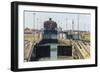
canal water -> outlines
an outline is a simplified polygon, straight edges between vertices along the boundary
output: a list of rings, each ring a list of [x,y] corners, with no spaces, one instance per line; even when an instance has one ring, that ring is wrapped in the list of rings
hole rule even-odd
[[[50,59],[53,60],[57,60],[57,44],[50,44]]]

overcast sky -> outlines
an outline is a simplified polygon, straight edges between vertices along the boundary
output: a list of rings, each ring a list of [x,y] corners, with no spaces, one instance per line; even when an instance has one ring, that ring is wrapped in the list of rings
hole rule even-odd
[[[36,12],[32,11],[34,12],[30,11],[32,12],[28,11],[25,11],[24,13],[25,17],[24,15],[25,19],[24,20],[24,25],[25,27],[23,28],[29,27],[27,28],[35,29],[39,29],[43,28],[43,24],[45,20],[46,21],[50,19],[48,18],[53,18],[51,19],[57,23],[57,27],[59,28],[60,26],[62,29],[63,30],[72,30],[72,23],[73,25],[74,30],[78,30],[78,21],[79,23],[79,30],[86,31],[90,31],[91,19],[91,15],[89,14],[82,14],[68,13],[62,13],[56,12],[58,13],[54,12]],[[79,21],[78,19],[79,17]]]

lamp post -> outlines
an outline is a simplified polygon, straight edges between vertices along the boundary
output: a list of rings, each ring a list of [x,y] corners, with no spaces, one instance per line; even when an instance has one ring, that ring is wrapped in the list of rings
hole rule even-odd
[[[78,41],[79,39],[79,30],[80,32],[79,27],[79,14],[78,17]]]
[[[34,44],[35,42],[35,31],[34,33],[35,29],[35,13],[33,13],[33,30],[34,34],[33,32],[34,39],[33,37],[34,40]]]
[[[73,39],[74,39],[73,35],[74,37],[74,18],[72,21],[72,35]]]
[[[67,24],[68,20],[66,16],[66,39],[68,35],[67,30],[67,26],[68,22]]]

